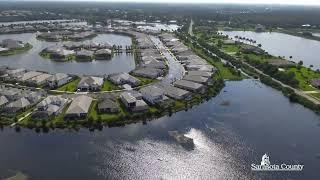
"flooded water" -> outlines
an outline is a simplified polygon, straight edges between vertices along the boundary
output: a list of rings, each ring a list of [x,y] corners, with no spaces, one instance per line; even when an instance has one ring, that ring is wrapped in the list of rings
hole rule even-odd
[[[101,131],[89,132],[86,128],[74,133],[64,130],[51,131],[47,134],[38,134],[31,130],[24,129],[18,134],[14,129],[6,128],[0,131],[0,179],[11,176],[20,172],[32,179],[38,180],[47,179],[139,179],[291,179],[319,179],[320,145],[318,138],[320,134],[320,117],[314,113],[298,104],[292,104],[281,93],[254,80],[244,80],[236,82],[227,82],[225,87],[218,96],[194,108],[174,114],[170,117],[165,117],[151,121],[144,125],[138,123],[116,128],[105,128]],[[269,154],[271,163],[283,163],[290,164],[299,163],[305,165],[302,172],[251,172],[250,167],[251,163],[260,164],[261,158],[264,153]],[[196,149],[188,151],[179,145],[167,132],[177,130],[194,139]]]
[[[277,56],[285,56],[290,61],[289,57],[292,56],[292,61],[298,62],[302,60],[306,66],[313,65],[315,70],[320,68],[320,60],[318,56],[320,49],[320,41],[312,40],[286,34],[274,32],[270,33],[267,32],[259,33],[249,31],[243,32],[245,31],[224,31],[223,33],[228,35],[232,37],[237,36],[245,37],[251,39],[258,41],[256,44],[261,44],[263,49],[267,51],[270,54]]]
[[[57,72],[73,74],[101,75],[122,72],[128,72],[134,69],[135,65],[134,56],[129,54],[124,53],[115,55],[111,60],[102,60],[90,62],[78,62],[74,61],[64,62],[58,62],[43,58],[39,54],[43,49],[49,46],[56,44],[56,42],[48,42],[37,40],[35,33],[25,33],[23,34],[18,34],[0,35],[0,41],[9,38],[31,43],[33,46],[33,48],[27,52],[20,54],[4,57],[6,56],[0,56],[0,65],[6,65],[13,68],[25,68],[35,70],[45,71],[50,72]],[[126,46],[130,46],[132,42],[130,37],[128,36],[112,34],[100,34],[94,38],[89,41],[103,43],[108,42],[111,44]]]

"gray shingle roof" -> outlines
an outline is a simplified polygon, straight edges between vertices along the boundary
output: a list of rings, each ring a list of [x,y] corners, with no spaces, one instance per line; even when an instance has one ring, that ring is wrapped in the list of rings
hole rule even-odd
[[[66,113],[67,114],[75,114],[88,113],[90,106],[92,102],[92,98],[87,96],[82,95],[77,97],[72,101],[72,102],[69,107]]]

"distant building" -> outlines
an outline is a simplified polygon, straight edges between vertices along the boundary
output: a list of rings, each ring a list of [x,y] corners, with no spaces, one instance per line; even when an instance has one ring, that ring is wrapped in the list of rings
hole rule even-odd
[[[236,44],[236,41],[229,39],[225,40],[224,39],[223,44],[229,45],[233,45]]]
[[[264,32],[265,30],[265,26],[261,25],[262,24],[257,24],[255,27],[255,31],[258,32]]]
[[[240,50],[242,53],[252,53],[260,55],[265,53],[266,52],[262,49],[258,47],[247,44],[242,44]]]
[[[82,49],[82,50],[76,52],[76,59],[79,60],[92,60],[94,53],[93,51],[86,50]]]
[[[4,39],[0,44],[2,47],[10,49],[16,49],[23,48],[24,46],[23,42],[11,39]]]
[[[98,50],[94,53],[95,59],[100,60],[102,60],[111,59],[112,55],[112,50],[108,49],[102,49]]]

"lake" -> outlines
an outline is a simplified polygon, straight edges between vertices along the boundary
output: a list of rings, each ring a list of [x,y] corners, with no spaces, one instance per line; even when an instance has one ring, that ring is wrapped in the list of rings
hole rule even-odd
[[[0,131],[0,179],[11,176],[18,172],[22,172],[31,179],[38,180],[47,179],[51,180],[64,179],[201,179],[318,179],[320,175],[319,168],[320,158],[320,145],[318,137],[320,137],[320,117],[311,111],[298,104],[293,104],[279,92],[254,80],[245,80],[236,82],[230,81],[226,82],[226,86],[217,97],[191,109],[173,114],[171,117],[166,116],[149,122],[145,125],[138,123],[115,128],[105,128],[101,131],[90,132],[86,129],[81,129],[78,133],[66,130],[55,130],[45,134],[38,134],[33,130],[23,129],[18,133],[7,127]],[[289,164],[298,163],[305,165],[303,172],[251,172],[250,167],[251,163],[260,164],[261,158],[264,153],[269,154],[271,163],[285,163]],[[185,150],[168,135],[168,131],[177,130],[194,139],[195,149],[191,151]]]
[[[260,33],[248,31],[223,31],[223,33],[228,35],[232,37],[237,36],[245,37],[251,39],[258,41],[256,44],[262,44],[262,49],[266,50],[270,54],[276,56],[285,56],[289,61],[289,57],[292,56],[292,60],[296,62],[303,61],[305,66],[313,65],[315,69],[320,69],[320,60],[318,57],[320,50],[320,41],[312,40],[286,34],[282,33],[274,32],[270,33],[268,32],[264,32]]]
[[[124,53],[115,55],[111,60],[100,60],[89,62],[78,62],[74,61],[64,62],[58,62],[43,58],[39,54],[43,49],[49,46],[56,44],[58,42],[47,42],[36,39],[36,33],[26,33],[22,34],[18,34],[0,35],[0,41],[8,38],[22,41],[31,43],[33,46],[33,48],[27,52],[20,54],[9,56],[0,56],[0,65],[5,65],[14,68],[23,68],[35,70],[44,71],[55,73],[58,72],[62,73],[77,74],[96,75],[100,75],[123,72],[129,72],[135,68],[135,63],[133,55]],[[100,34],[89,41],[101,43],[109,42],[110,44],[121,45],[123,48],[131,45],[131,37],[122,35],[114,34]]]

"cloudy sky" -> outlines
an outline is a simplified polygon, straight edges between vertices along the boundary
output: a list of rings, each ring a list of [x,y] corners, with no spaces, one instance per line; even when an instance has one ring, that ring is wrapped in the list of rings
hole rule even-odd
[[[92,1],[119,2],[140,2],[157,3],[161,2],[166,3],[229,3],[254,4],[288,4],[307,5],[320,5],[320,0],[67,0],[69,1]],[[63,1],[61,0],[47,0],[50,1]],[[37,0],[40,1],[47,1],[45,0]],[[25,0],[27,1],[29,0]]]

